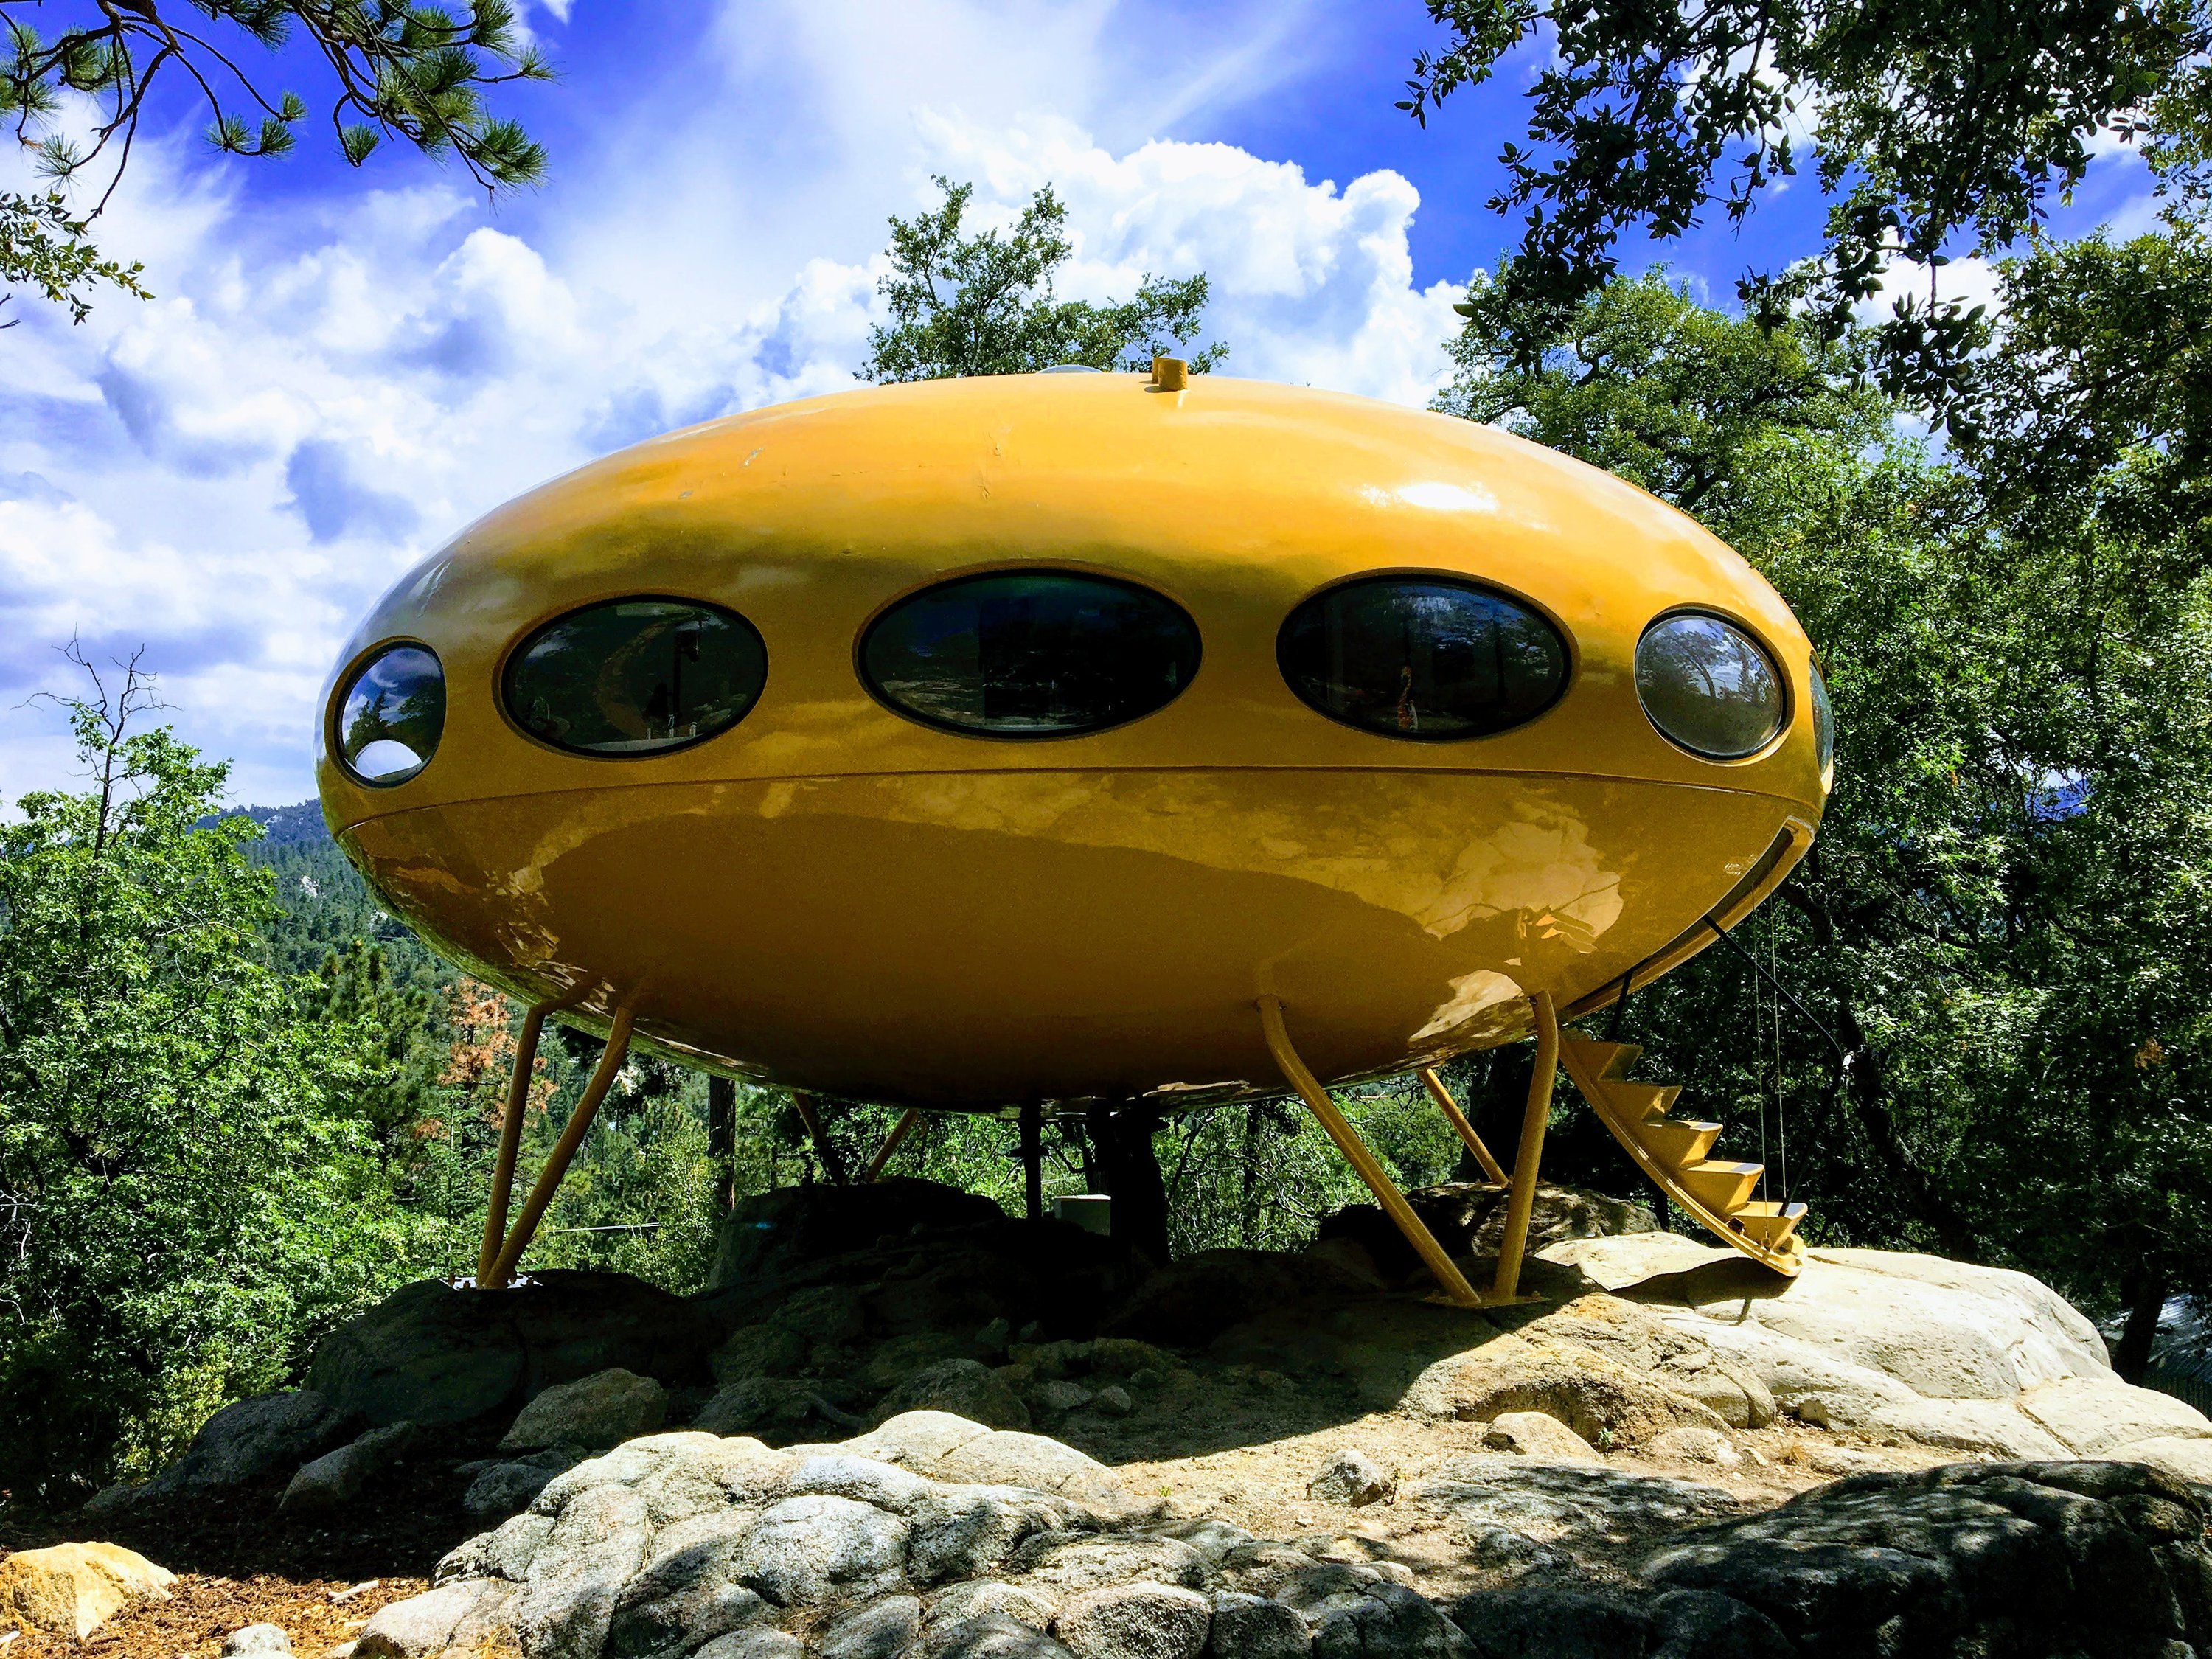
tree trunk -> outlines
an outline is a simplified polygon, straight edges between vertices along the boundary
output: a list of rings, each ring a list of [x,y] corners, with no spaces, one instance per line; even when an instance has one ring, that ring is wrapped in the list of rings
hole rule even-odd
[[[735,1206],[736,1096],[732,1080],[711,1075],[708,1081],[708,1153],[714,1173],[714,1202],[716,1208],[726,1212]]]
[[[1019,1126],[1020,1157],[1024,1170],[1024,1208],[1025,1218],[1033,1223],[1042,1220],[1043,1214],[1042,1193],[1042,1107],[1033,1101],[1020,1108]]]
[[[1169,1210],[1165,1186],[1152,1140],[1160,1121],[1156,1114],[1133,1103],[1115,1107],[1095,1105],[1088,1115],[1091,1136],[1098,1151],[1105,1189],[1111,1197],[1111,1237],[1140,1252],[1159,1267],[1169,1263],[1168,1224]]]
[[[2167,1276],[2162,1270],[2145,1263],[2133,1275],[2128,1289],[2128,1316],[2113,1357],[2114,1370],[2126,1382],[2139,1383],[2149,1364],[2156,1331],[2167,1295]]]

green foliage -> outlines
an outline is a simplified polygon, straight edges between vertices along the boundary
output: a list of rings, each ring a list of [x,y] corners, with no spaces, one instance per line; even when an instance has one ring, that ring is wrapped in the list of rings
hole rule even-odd
[[[1055,299],[1054,280],[1074,250],[1064,234],[1066,210],[1048,185],[1037,192],[1011,230],[963,234],[963,222],[974,186],[939,179],[944,199],[938,208],[908,220],[890,219],[892,270],[878,285],[890,311],[890,325],[872,328],[861,378],[876,382],[900,382],[953,376],[1030,373],[1073,363],[1106,370],[1148,371],[1154,355],[1181,355],[1199,334],[1209,287],[1203,273],[1180,279],[1146,277],[1132,301],[1103,306]],[[1225,357],[1227,347],[1217,342],[1188,357],[1193,372],[1206,372]]]
[[[149,297],[138,279],[143,268],[135,263],[127,267],[101,257],[88,240],[88,221],[71,216],[63,193],[55,191],[28,197],[12,191],[0,191],[0,283],[29,285],[51,302],[69,307],[73,322],[82,322],[92,308],[88,290],[103,283],[137,297]]]
[[[2093,137],[2110,130],[2131,137],[2148,111],[2155,155],[2176,168],[2201,149],[2212,17],[2198,0],[2125,0],[2125,3],[1991,3],[1907,9],[1777,0],[1709,0],[1675,8],[1623,3],[1564,6],[1540,0],[1427,0],[1447,44],[1418,58],[1402,107],[1424,121],[1452,92],[1487,80],[1508,52],[1541,40],[1547,59],[1530,79],[1527,143],[1504,146],[1508,185],[1489,203],[1494,211],[1527,210],[1520,256],[1501,276],[1512,296],[1510,355],[1528,365],[1584,301],[1618,274],[1620,238],[1635,229],[1662,240],[1680,237],[1715,210],[1740,228],[1759,201],[1799,173],[1806,148],[1829,208],[1823,252],[1786,271],[1753,271],[1741,285],[1745,306],[1769,324],[1801,307],[1828,341],[1851,333],[1854,309],[1878,295],[1885,270],[1899,257],[1933,270],[1957,253],[2002,252],[2034,228],[2088,170]],[[1931,286],[1927,296],[1902,295],[1864,343],[1892,388],[1942,410],[1984,337],[1982,316]]]
[[[0,0],[0,116],[35,153],[40,171],[64,186],[106,169],[97,204],[81,217],[70,215],[59,191],[40,198],[0,193],[0,284],[32,286],[82,321],[89,309],[88,289],[103,282],[142,298],[137,267],[103,258],[89,240],[89,228],[122,179],[149,94],[170,64],[181,64],[207,108],[206,141],[226,155],[267,158],[289,154],[310,106],[295,91],[266,92],[241,65],[235,41],[216,42],[174,22],[154,0]],[[386,137],[396,137],[433,157],[455,157],[475,182],[491,191],[539,183],[545,174],[546,154],[512,118],[493,115],[485,92],[508,82],[550,79],[551,66],[519,37],[510,0],[482,0],[463,11],[401,0],[191,0],[195,19],[232,25],[247,44],[274,52],[304,37],[338,84],[330,112],[342,154],[359,167]],[[70,96],[88,100],[97,115],[86,143],[51,130]],[[33,18],[61,26],[49,39],[32,25]]]
[[[262,963],[256,933],[271,915],[268,879],[240,854],[253,829],[240,818],[201,826],[224,776],[163,730],[130,732],[146,692],[133,667],[118,693],[68,705],[80,752],[94,781],[88,793],[31,793],[0,837],[0,1394],[15,1431],[0,1447],[0,1486],[47,1489],[160,1460],[210,1401],[272,1385],[299,1360],[301,1343],[382,1279],[400,1228],[379,1194],[363,1136],[331,1106],[354,1079],[343,1036],[307,1018],[291,985]]]
[[[1917,1243],[2024,1265],[2100,1307],[2147,1282],[2205,1292],[2212,1186],[2212,578],[2205,574],[2203,309],[2212,260],[2185,226],[2134,244],[2052,246],[2004,268],[1998,339],[1974,371],[1976,441],[1939,458],[1912,440],[1815,318],[1765,320],[1711,312],[1656,275],[1589,294],[1527,356],[1534,329],[1508,270],[1474,290],[1448,410],[1494,421],[1596,462],[1695,512],[1775,580],[1823,652],[1839,729],[1838,784],[1814,854],[1744,932],[1745,941],[1856,1054],[1850,1071],[1725,948],[1714,948],[1631,1003],[1625,1033],[1650,1050],[1650,1075],[1686,1081],[1692,1103],[1729,1122],[1732,1147],[1765,1131],[1770,1165],[1782,1149],[1776,1097],[1787,1098],[1790,1167],[1823,1237],[1864,1243]]]

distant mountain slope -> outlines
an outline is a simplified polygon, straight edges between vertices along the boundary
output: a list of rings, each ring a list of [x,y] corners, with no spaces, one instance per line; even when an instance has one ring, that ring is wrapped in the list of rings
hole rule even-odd
[[[273,807],[251,806],[237,810],[262,826],[264,832],[263,849],[308,845],[325,845],[331,842],[319,802],[307,801],[288,805]]]
[[[286,972],[315,973],[330,954],[357,940],[384,945],[398,976],[404,980],[422,972],[441,981],[453,978],[455,971],[428,950],[404,922],[386,911],[340,851],[325,825],[319,803],[310,801],[276,807],[248,806],[225,816],[247,816],[264,829],[263,838],[247,849],[249,858],[272,871],[285,916],[270,929],[268,939],[271,964]]]

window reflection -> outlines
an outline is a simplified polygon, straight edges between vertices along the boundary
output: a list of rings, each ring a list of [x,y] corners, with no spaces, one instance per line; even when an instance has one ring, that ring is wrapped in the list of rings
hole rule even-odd
[[[629,757],[666,751],[713,737],[735,725],[758,699],[766,677],[766,650],[757,630],[741,617],[719,607],[668,599],[633,599],[597,605],[570,613],[537,630],[509,661],[503,694],[510,718],[532,735],[558,748],[592,755]]]
[[[445,711],[445,682],[438,658],[424,646],[404,644],[387,648],[357,670],[344,692],[338,720],[339,757],[346,769],[360,781],[375,787],[392,787],[414,777],[431,761],[441,736]]]
[[[1285,621],[1277,641],[1278,665],[1291,690],[1304,702],[1331,719],[1370,732],[1415,740],[1443,740],[1488,735],[1522,724],[1548,708],[1565,690],[1569,670],[1568,647],[1557,629],[1534,610],[1492,589],[1449,578],[1382,577],[1346,583],[1308,599]]]
[[[1760,749],[1781,729],[1784,713],[1784,694],[1778,670],[1764,648],[1744,630],[1713,615],[1683,613],[1663,618],[1647,630],[1637,647],[1636,669],[1639,696],[1653,724],[1670,739],[1701,756],[1721,759],[1741,757]]]
[[[1133,584],[1068,572],[1018,572],[961,578],[897,604],[871,626],[861,645],[861,668],[871,690],[892,707],[922,721],[967,732],[1014,738],[1053,738],[1099,731],[1139,718],[1172,702],[1195,674],[1201,652],[1196,626],[1171,600]]]
[[[1834,761],[1835,730],[1832,703],[1823,674],[1816,662],[1808,669],[1818,769],[1825,775]]]

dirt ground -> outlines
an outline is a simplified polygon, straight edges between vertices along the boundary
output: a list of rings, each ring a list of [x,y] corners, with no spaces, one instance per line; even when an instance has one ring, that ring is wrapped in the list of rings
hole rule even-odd
[[[62,1654],[98,1656],[98,1659],[216,1659],[228,1636],[249,1624],[272,1623],[286,1631],[297,1659],[325,1659],[334,1648],[344,1650],[373,1614],[387,1603],[417,1594],[428,1587],[426,1579],[404,1577],[349,1583],[335,1579],[295,1579],[266,1573],[243,1579],[199,1574],[180,1575],[167,1601],[146,1604],[112,1620],[82,1643],[23,1630],[1,1650],[8,1659],[36,1659]]]

